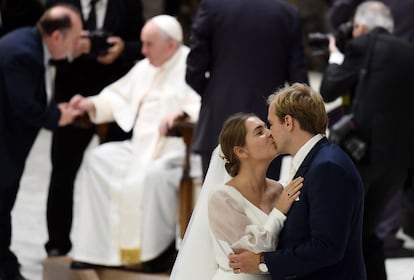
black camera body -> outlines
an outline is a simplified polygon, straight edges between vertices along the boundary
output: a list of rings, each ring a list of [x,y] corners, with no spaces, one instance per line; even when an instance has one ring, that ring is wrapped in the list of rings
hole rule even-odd
[[[340,25],[336,31],[332,34],[336,41],[336,45],[341,52],[344,52],[346,44],[352,37],[353,26],[352,22],[347,22]],[[308,43],[311,50],[316,51],[327,51],[329,44],[329,34],[316,32],[317,33],[312,33],[308,34]]]
[[[367,144],[361,139],[356,135],[357,126],[355,122],[352,114],[348,114],[343,116],[340,120],[335,123],[330,130],[329,139],[331,142],[338,145],[343,149],[356,161],[360,161],[366,155],[367,151]]]
[[[108,37],[112,36],[113,35],[109,32],[102,30],[93,30],[95,31],[90,31],[90,32],[87,37],[88,37],[91,43],[91,47],[90,54],[93,56],[99,56],[106,55],[108,51],[108,49],[114,45],[107,42]]]

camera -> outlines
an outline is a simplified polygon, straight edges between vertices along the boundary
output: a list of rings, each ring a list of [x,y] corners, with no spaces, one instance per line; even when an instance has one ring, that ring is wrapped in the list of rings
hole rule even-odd
[[[352,22],[347,22],[340,25],[337,29],[332,35],[333,35],[336,41],[336,45],[341,52],[344,52],[347,42],[352,38],[352,34],[353,26]],[[311,50],[315,52],[319,51],[324,52],[328,50],[329,42],[329,34],[316,32],[317,33],[312,33],[308,34],[308,44]]]
[[[108,43],[107,41],[108,37],[112,36],[112,34],[111,33],[104,30],[94,30],[89,33],[87,37],[90,41],[91,43],[91,47],[90,54],[93,56],[99,56],[106,55],[108,51],[108,50],[113,44]]]
[[[331,127],[329,136],[329,140],[333,143],[339,145],[340,145],[347,135],[351,133],[356,127],[356,125],[353,120],[353,116],[352,114],[348,114],[341,117],[343,118],[340,119]]]
[[[353,114],[348,114],[343,116],[340,120],[335,123],[330,130],[329,139],[331,142],[338,145],[346,151],[355,161],[359,161],[366,155],[367,149],[367,144],[356,135],[357,126],[353,118]]]
[[[366,153],[367,147],[366,143],[357,137],[352,135],[344,140],[343,145],[344,148],[348,153],[355,161],[359,161],[364,157]]]

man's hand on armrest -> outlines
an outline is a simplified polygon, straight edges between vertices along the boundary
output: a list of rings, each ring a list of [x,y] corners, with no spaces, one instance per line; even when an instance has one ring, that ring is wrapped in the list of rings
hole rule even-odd
[[[175,123],[188,117],[188,116],[184,111],[180,110],[178,111],[172,112],[165,116],[161,121],[159,127],[159,131],[161,135],[167,135],[168,131],[173,127]]]

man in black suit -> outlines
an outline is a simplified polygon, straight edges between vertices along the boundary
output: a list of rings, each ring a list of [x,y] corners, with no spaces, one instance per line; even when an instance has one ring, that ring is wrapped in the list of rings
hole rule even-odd
[[[235,1],[229,0],[205,0],[201,3],[193,24],[191,33],[190,52],[188,57],[186,79],[189,84],[202,98],[202,105],[199,119],[195,132],[193,143],[193,150],[201,155],[202,161],[203,174],[206,174],[212,151],[217,146],[219,132],[225,120],[235,112],[254,112],[260,119],[266,119],[267,109],[267,96],[287,82],[308,82],[307,72],[302,41],[302,32],[301,23],[298,11],[292,6],[280,0],[258,0],[254,1],[248,0]],[[276,173],[276,168],[272,166],[268,169]],[[277,178],[279,174],[268,174],[273,178]]]
[[[363,236],[364,255],[368,279],[382,280],[386,278],[383,243],[376,234],[376,229],[388,200],[403,184],[407,176],[407,171],[411,163],[413,152],[414,130],[411,113],[414,102],[414,86],[411,81],[414,68],[414,46],[409,43],[390,34],[393,28],[393,21],[390,10],[383,3],[375,1],[368,1],[358,6],[354,19],[353,38],[347,45],[342,64],[338,61],[329,65],[323,78],[320,90],[326,101],[331,101],[347,92],[356,89],[354,94],[355,104],[352,109],[357,129],[358,136],[367,143],[367,149],[366,156],[356,164],[364,183],[365,193]],[[331,58],[336,57],[342,58],[331,41]]]
[[[11,211],[14,205],[26,159],[36,137],[41,127],[52,129],[69,124],[78,113],[65,103],[56,104],[51,101],[51,83],[48,63],[50,58],[57,59],[63,59],[72,53],[80,37],[82,26],[82,22],[78,10],[72,6],[60,5],[46,11],[39,21],[37,27],[26,27],[9,33],[0,39],[0,73],[0,157],[3,163],[0,171],[0,280],[24,279],[20,273],[17,258],[10,249],[11,237]]]
[[[412,246],[408,247],[403,246],[400,239],[405,240],[405,244],[409,240],[414,240],[414,160],[412,166],[408,172],[408,177],[404,185],[402,190],[395,192],[386,207],[382,220],[377,229],[378,234],[384,241],[385,251],[386,257],[405,257],[414,256],[414,250],[406,250],[409,249],[414,249]],[[389,7],[394,19],[394,29],[393,34],[414,44],[414,17],[410,15],[414,9],[414,1],[410,0],[380,0]],[[342,23],[348,21],[352,17],[357,6],[365,0],[335,0],[329,12],[329,19],[333,27],[335,28]]]
[[[63,102],[69,101],[76,94],[87,96],[96,95],[105,87],[125,75],[138,59],[143,58],[140,51],[141,45],[139,35],[144,22],[142,14],[142,5],[140,0],[101,0],[97,1],[85,0],[66,0],[62,2],[73,4],[81,10],[85,28],[84,35],[97,30],[102,30],[110,34],[107,41],[111,46],[107,48],[96,49],[96,43],[86,37],[81,39],[78,49],[78,54],[83,54],[70,63],[60,63],[57,69],[55,88],[56,92],[55,97],[56,101]],[[47,222],[49,239],[45,245],[48,256],[65,255],[71,248],[70,234],[72,222],[74,180],[82,160],[84,151],[90,142],[95,132],[95,126],[90,124],[86,126],[78,125],[74,124],[57,130],[53,133],[51,154],[52,158],[52,168],[47,205]],[[122,132],[117,125],[111,123],[105,141],[116,140],[123,140],[131,136]],[[47,6],[62,0],[48,0]],[[91,12],[94,7],[95,11],[93,17]]]

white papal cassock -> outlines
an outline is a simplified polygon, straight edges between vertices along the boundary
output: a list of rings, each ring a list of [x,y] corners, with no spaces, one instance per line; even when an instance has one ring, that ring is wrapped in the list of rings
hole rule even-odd
[[[197,121],[201,98],[185,83],[185,68],[186,58],[189,51],[187,47],[181,46],[170,60],[161,67],[155,68],[145,59],[137,63],[124,77],[107,87],[98,95],[91,98],[96,108],[96,112],[91,118],[94,123],[101,123],[115,120],[124,131],[129,131],[133,128],[132,140],[108,143],[99,146],[86,155],[79,172],[75,185],[78,197],[75,207],[75,222],[73,238],[73,258],[78,261],[114,266],[153,259],[166,249],[175,238],[175,232],[177,200],[177,192],[181,175],[185,148],[182,138],[160,136],[158,129],[161,119],[170,113],[181,109],[189,115],[192,121]]]

